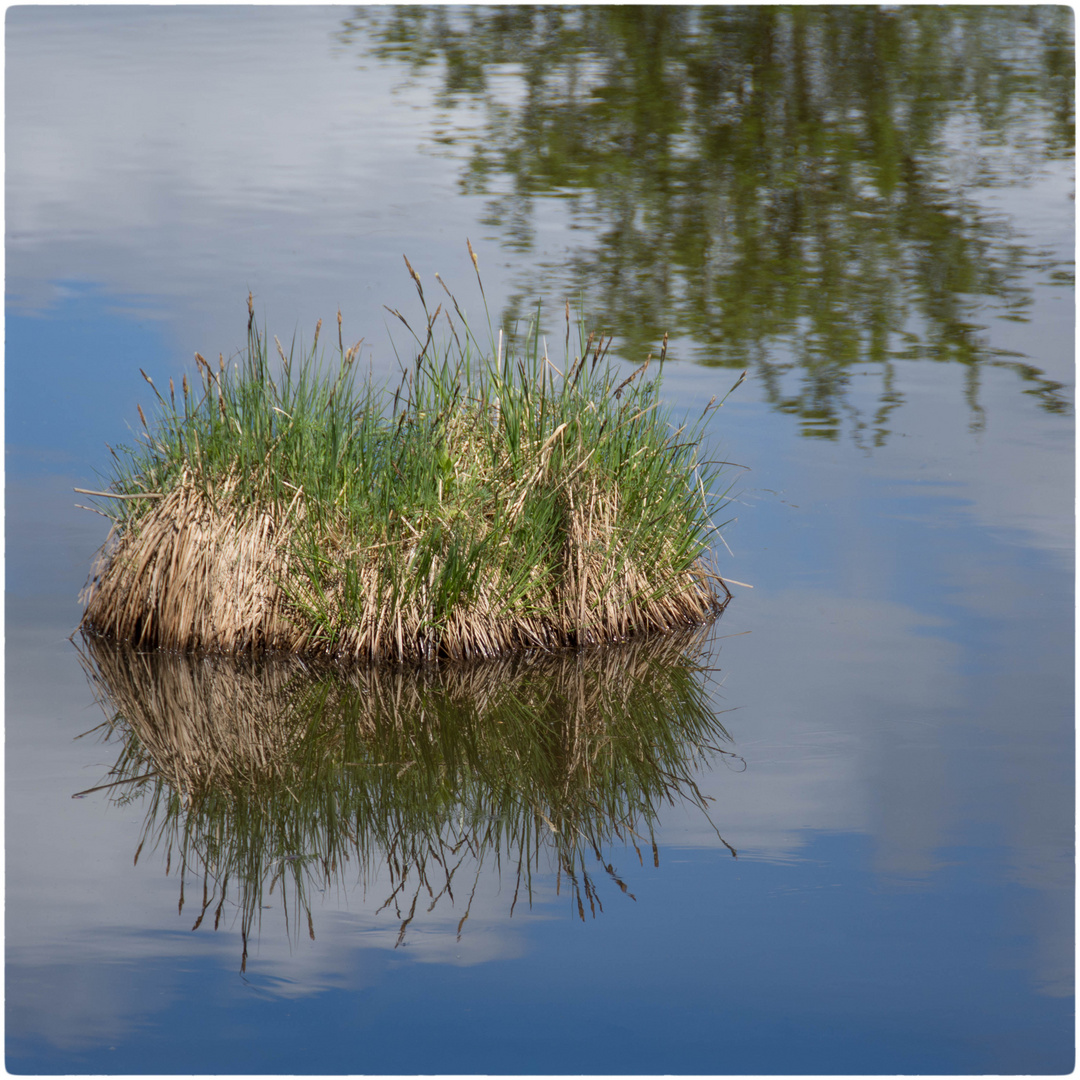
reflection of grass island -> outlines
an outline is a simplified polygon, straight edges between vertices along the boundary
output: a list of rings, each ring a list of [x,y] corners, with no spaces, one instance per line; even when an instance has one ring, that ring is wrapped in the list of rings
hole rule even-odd
[[[136,858],[157,850],[167,872],[178,865],[182,912],[186,885],[203,882],[194,930],[237,914],[245,949],[267,903],[279,902],[293,931],[304,923],[314,938],[311,902],[317,891],[350,887],[353,874],[375,908],[396,911],[400,945],[414,919],[442,904],[455,908],[459,938],[477,892],[505,881],[508,910],[533,903],[535,876],[551,872],[555,893],[567,894],[580,919],[603,910],[601,882],[606,878],[633,897],[615,866],[620,858],[661,865],[656,828],[668,805],[698,812],[726,849],[695,777],[714,760],[741,766],[710,699],[708,629],[700,627],[572,652],[525,651],[479,663],[344,666],[292,657],[195,657],[162,650],[142,651],[91,634],[76,640],[83,666],[106,715],[103,734],[119,744],[117,761],[102,784],[77,795],[108,789],[117,805],[140,804],[146,812]]]
[[[359,345],[346,349],[338,332],[338,363],[327,369],[318,357],[318,327],[312,349],[296,359],[277,345],[281,366],[272,365],[249,298],[248,348],[235,364],[199,362],[200,382],[161,394],[156,422],[143,421],[145,444],[118,456],[108,504],[115,523],[88,591],[83,627],[138,646],[235,653],[275,650],[379,661],[485,657],[529,647],[550,648],[610,640],[700,622],[716,613],[729,593],[704,560],[713,526],[716,466],[698,458],[706,416],[681,426],[671,424],[658,399],[663,355],[651,381],[648,363],[620,381],[606,362],[603,341],[582,340],[578,357],[569,357],[562,372],[550,360],[537,330],[530,331],[521,358],[502,357],[502,340],[483,351],[451,296],[458,322],[440,307],[429,313],[418,276],[413,275],[426,315],[416,354],[395,393],[352,376]]]

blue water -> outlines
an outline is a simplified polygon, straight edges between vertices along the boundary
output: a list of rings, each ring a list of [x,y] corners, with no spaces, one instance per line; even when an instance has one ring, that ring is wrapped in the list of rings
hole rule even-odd
[[[884,885],[867,869],[873,853],[865,837],[823,833],[809,840],[797,864],[740,863],[694,849],[670,849],[659,870],[639,869],[633,856],[618,861],[638,902],[613,897],[596,923],[580,924],[568,903],[523,918],[523,956],[465,967],[426,963],[409,952],[357,952],[342,985],[291,998],[256,976],[242,981],[220,956],[193,956],[142,976],[130,963],[106,964],[79,984],[83,993],[115,993],[112,983],[136,981],[140,1000],[130,1029],[105,1047],[53,1056],[34,1039],[9,1035],[8,1068],[14,1071],[145,1072],[148,1062],[167,1063],[170,1073],[201,1072],[212,1046],[214,1067],[224,1072],[343,1073],[790,1073],[1069,1072],[1072,1058],[1070,999],[1035,1000],[1016,976],[1031,939],[1015,929],[1016,911],[1031,905],[1032,893],[1019,886],[995,890],[997,848],[943,850],[932,888],[916,891]],[[174,932],[159,931],[144,942],[147,950],[184,948]],[[9,1000],[23,997],[35,981],[19,972],[9,983]],[[996,941],[995,956],[987,959],[987,940]]]
[[[510,918],[513,876],[483,867],[476,902],[459,937],[460,898],[418,915],[402,947],[382,881],[351,873],[312,901],[314,940],[286,920],[280,893],[270,894],[243,973],[236,911],[193,932],[202,880],[191,872],[180,912],[178,869],[150,850],[134,861],[147,808],[100,793],[70,798],[105,779],[117,749],[83,733],[104,719],[68,639],[79,618],[78,592],[109,526],[70,489],[102,485],[110,445],[131,442],[150,397],[140,366],[161,386],[192,370],[191,353],[228,354],[242,343],[247,293],[282,342],[343,310],[348,340],[366,336],[362,359],[378,376],[395,370],[385,310],[413,303],[402,251],[428,284],[437,271],[480,311],[464,237],[477,249],[494,318],[533,284],[557,313],[564,298],[537,265],[568,275],[576,236],[614,244],[601,223],[571,222],[560,195],[534,200],[530,247],[459,177],[468,139],[434,149],[431,129],[447,120],[434,78],[340,43],[340,9],[9,9],[7,29],[6,586],[6,1066],[14,1073],[699,1073],[708,1074],[1069,1073],[1074,1067],[1074,697],[1072,159],[1040,158],[985,189],[965,173],[963,196],[994,208],[1024,252],[1025,323],[989,302],[968,315],[994,357],[1012,350],[1061,385],[1066,407],[1054,412],[1007,366],[891,358],[900,406],[877,423],[884,365],[867,362],[844,369],[839,439],[806,437],[806,419],[780,407],[760,364],[717,414],[713,449],[748,469],[732,470],[735,516],[715,554],[736,595],[716,630],[709,695],[746,770],[714,760],[698,779],[726,848],[699,813],[674,805],[658,821],[659,867],[620,844],[605,852],[635,898],[601,879],[602,913],[584,918],[546,869]],[[675,360],[666,369],[665,398],[694,412],[731,386],[740,371]],[[787,394],[810,376],[790,335],[768,345]],[[859,421],[889,428],[877,445],[857,432]],[[684,356],[705,347],[681,326]],[[519,100],[508,68],[505,103]]]

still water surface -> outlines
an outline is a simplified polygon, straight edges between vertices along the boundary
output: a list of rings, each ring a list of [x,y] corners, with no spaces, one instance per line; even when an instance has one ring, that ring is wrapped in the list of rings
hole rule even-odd
[[[1073,29],[1070,9],[452,9],[22,7],[7,12],[6,583],[6,1062],[13,1072],[932,1072],[1063,1072],[1073,1068]],[[231,354],[243,341],[246,295],[283,342],[339,310],[375,376],[390,375],[407,347],[384,308],[415,304],[402,253],[428,283],[437,271],[480,318],[466,236],[478,252],[492,323],[510,332],[536,308],[553,343],[568,298],[629,370],[670,335],[664,394],[678,410],[699,409],[749,372],[712,427],[716,452],[732,462],[736,515],[715,555],[738,593],[704,642],[400,684],[116,655],[69,642],[91,557],[108,529],[70,490],[101,485],[110,445],[133,440],[145,369],[160,386],[193,370],[193,352]],[[199,755],[198,726],[209,714],[232,725],[228,761],[248,769],[304,731],[286,784],[248,799],[180,799],[181,767],[219,768]],[[193,738],[186,758],[162,732]]]

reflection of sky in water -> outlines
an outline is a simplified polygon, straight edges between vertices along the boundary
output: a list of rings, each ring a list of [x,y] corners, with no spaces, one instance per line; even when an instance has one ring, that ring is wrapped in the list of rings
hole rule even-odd
[[[61,1068],[205,1070],[520,1071],[801,1071],[818,1060],[827,1071],[1034,1071],[1061,1068],[1072,1025],[1072,417],[1045,415],[1008,370],[985,370],[979,392],[986,428],[972,435],[959,366],[902,364],[903,408],[891,416],[892,438],[872,451],[799,437],[796,420],[773,412],[751,381],[723,408],[714,431],[723,455],[750,465],[720,567],[755,590],[741,590],[723,620],[719,647],[717,704],[749,768],[738,774],[719,766],[703,780],[719,829],[741,852],[734,863],[694,817],[665,817],[659,871],[618,856],[637,902],[607,892],[604,915],[582,927],[549,888],[510,921],[498,881],[487,880],[458,946],[454,910],[436,908],[403,952],[367,896],[330,894],[314,906],[317,940],[287,943],[274,907],[241,983],[237,931],[190,934],[189,908],[175,918],[178,885],[150,858],[131,868],[143,810],[67,796],[100,781],[112,750],[69,740],[100,720],[66,637],[79,614],[74,599],[106,522],[70,505],[108,462],[102,442],[124,442],[144,391],[139,366],[165,384],[197,349],[209,355],[239,344],[248,288],[279,337],[343,310],[348,337],[368,336],[376,372],[392,370],[381,305],[407,302],[404,251],[427,281],[437,269],[476,309],[464,236],[477,246],[494,311],[530,257],[501,249],[479,222],[485,200],[459,194],[454,164],[417,148],[431,127],[422,83],[401,89],[402,71],[329,45],[337,13],[71,9],[61,18],[18,8],[8,14],[7,219],[7,917],[9,1047]],[[1061,259],[1071,254],[1071,170],[1045,165],[1029,186],[967,192]],[[1072,290],[1038,286],[1030,324],[992,320],[985,334],[1072,385]],[[671,365],[667,395],[693,409],[733,382],[732,372]],[[556,262],[569,239],[564,213],[537,208],[537,257]],[[848,400],[869,417],[877,405],[875,379],[852,376]],[[130,57],[153,55],[133,91]],[[206,1033],[212,1060],[190,1042],[193,1029]]]
[[[358,73],[354,59],[327,47],[336,12],[321,20],[313,9],[259,9],[249,16],[214,8],[177,17],[164,8],[152,16],[121,8],[75,13],[47,35],[19,37],[20,13],[9,15],[9,86],[35,85],[32,99],[10,94],[8,138],[8,291],[33,310],[56,299],[56,280],[93,282],[140,310],[168,320],[179,356],[239,343],[247,289],[252,289],[280,335],[296,327],[309,337],[319,316],[329,319],[340,305],[356,336],[378,336],[386,316],[381,304],[397,304],[408,280],[386,279],[406,251],[430,274],[437,269],[452,283],[471,272],[460,226],[463,209],[447,164],[414,153],[426,121],[420,93],[389,106],[384,89],[393,76],[375,64]],[[154,66],[137,72],[138,92],[132,92],[130,57],[153,53]],[[282,40],[288,40],[288,62],[268,62]],[[377,362],[390,365],[384,345]]]

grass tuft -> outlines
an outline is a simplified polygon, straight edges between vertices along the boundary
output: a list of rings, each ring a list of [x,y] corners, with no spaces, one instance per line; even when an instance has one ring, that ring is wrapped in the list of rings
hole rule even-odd
[[[416,345],[397,385],[380,386],[355,374],[359,344],[345,348],[339,311],[337,354],[329,364],[315,342],[307,352],[277,342],[273,361],[248,297],[247,349],[233,362],[213,365],[197,353],[198,377],[164,398],[149,380],[158,407],[136,446],[119,455],[104,506],[115,523],[85,594],[83,628],[141,647],[246,653],[270,650],[355,660],[410,661],[491,657],[523,649],[580,646],[698,623],[713,617],[731,595],[706,560],[717,506],[717,468],[698,456],[709,409],[695,422],[674,424],[660,398],[662,359],[619,379],[607,360],[604,340],[579,332],[579,349],[556,368],[534,324],[518,356],[505,351],[503,335],[483,348],[442,280],[452,308],[429,310],[418,274],[407,264],[425,313],[418,331],[396,310]]]

